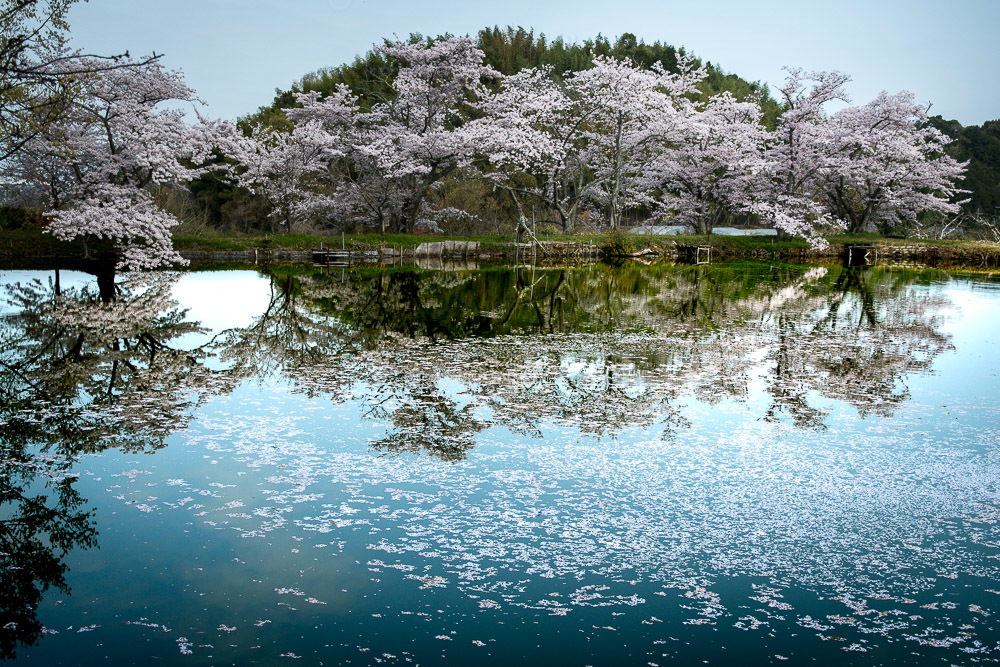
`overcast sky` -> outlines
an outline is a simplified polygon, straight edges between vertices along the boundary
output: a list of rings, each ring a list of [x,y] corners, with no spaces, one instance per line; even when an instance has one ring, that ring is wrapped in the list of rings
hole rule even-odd
[[[75,6],[69,17],[75,46],[106,55],[128,50],[134,55],[163,52],[166,66],[183,70],[187,81],[209,105],[209,115],[233,120],[271,102],[276,88],[286,89],[306,72],[351,61],[383,37],[410,33],[474,35],[484,26],[522,26],[570,41],[631,32],[648,42],[660,40],[686,49],[746,79],[767,82],[774,90],[783,79],[782,65],[795,65],[810,69],[837,69],[853,76],[848,88],[854,103],[866,103],[881,90],[911,90],[920,101],[934,103],[931,112],[968,125],[1000,118],[1000,0],[844,0],[820,3],[788,0],[585,1],[505,0],[491,2],[430,0],[94,0]]]

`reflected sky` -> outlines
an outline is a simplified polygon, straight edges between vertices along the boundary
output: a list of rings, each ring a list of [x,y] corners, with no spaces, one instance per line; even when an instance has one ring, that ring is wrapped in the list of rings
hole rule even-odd
[[[202,271],[182,274],[173,287],[171,295],[188,309],[187,317],[200,323],[207,331],[202,337],[183,340],[183,345],[193,347],[204,344],[214,335],[226,329],[246,326],[265,309],[268,302],[270,282],[267,276],[254,271]]]

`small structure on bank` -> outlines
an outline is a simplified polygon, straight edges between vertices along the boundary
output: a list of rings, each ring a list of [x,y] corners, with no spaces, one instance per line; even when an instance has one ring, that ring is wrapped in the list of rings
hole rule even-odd
[[[690,235],[694,233],[693,229],[687,226],[681,225],[641,225],[630,229],[629,233],[637,235],[650,235],[654,236],[671,235]]]
[[[678,245],[677,250],[678,254],[677,261],[683,263],[700,265],[711,263],[711,246],[705,245]]]
[[[844,257],[846,266],[872,266],[876,264],[878,253],[875,244],[865,243],[857,244],[845,244]]]
[[[712,230],[712,234],[722,236],[777,236],[777,230],[766,228],[746,228],[724,227],[717,227]]]

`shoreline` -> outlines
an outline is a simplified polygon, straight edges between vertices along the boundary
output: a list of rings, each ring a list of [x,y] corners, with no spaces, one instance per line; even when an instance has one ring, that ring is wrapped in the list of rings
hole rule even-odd
[[[539,246],[496,237],[479,240],[452,240],[421,237],[386,239],[396,244],[386,243],[373,235],[359,235],[345,239],[327,236],[298,235],[289,238],[274,237],[265,241],[263,237],[178,238],[174,246],[185,260],[201,263],[259,264],[268,262],[331,265],[362,263],[410,263],[418,260],[487,262],[516,260],[585,262],[628,259],[684,261],[694,248],[711,247],[711,261],[732,260],[784,261],[800,263],[837,261],[846,258],[848,245],[863,244],[874,246],[877,265],[896,264],[945,265],[978,269],[1000,269],[1000,243],[859,237],[833,237],[828,247],[821,250],[812,249],[801,240],[776,241],[771,237],[658,237],[636,236],[630,239],[632,248],[623,248],[612,254],[599,236],[560,240],[543,240]],[[64,262],[76,264],[86,261],[85,246],[79,242],[61,242],[38,230],[0,231],[0,262],[4,265],[41,262]]]

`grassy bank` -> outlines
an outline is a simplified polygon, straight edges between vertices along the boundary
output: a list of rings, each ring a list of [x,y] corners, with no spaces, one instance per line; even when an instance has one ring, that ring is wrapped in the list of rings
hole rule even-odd
[[[650,249],[657,254],[673,256],[676,245],[712,245],[714,257],[721,258],[806,259],[812,257],[835,257],[841,255],[846,243],[872,243],[886,249],[919,247],[926,249],[932,257],[950,261],[967,261],[974,264],[1000,265],[1000,245],[977,241],[886,238],[868,234],[864,235],[838,235],[827,237],[831,247],[818,253],[802,239],[779,240],[774,237],[694,236],[657,236],[623,235],[632,250]],[[263,235],[213,232],[196,236],[179,236],[174,238],[174,246],[178,251],[226,252],[250,251],[265,248],[265,241],[272,250],[310,250],[321,246],[337,249],[343,245],[352,250],[375,250],[381,248],[400,248],[410,251],[422,243],[445,240],[479,241],[482,253],[501,255],[511,250],[513,236],[490,236],[466,237],[454,236],[356,234],[349,235],[287,234]],[[81,241],[63,242],[37,229],[0,230],[0,257],[10,259],[82,257],[86,248]],[[542,242],[576,243],[601,247],[607,243],[607,236],[600,234],[566,236],[556,235],[539,237]]]

